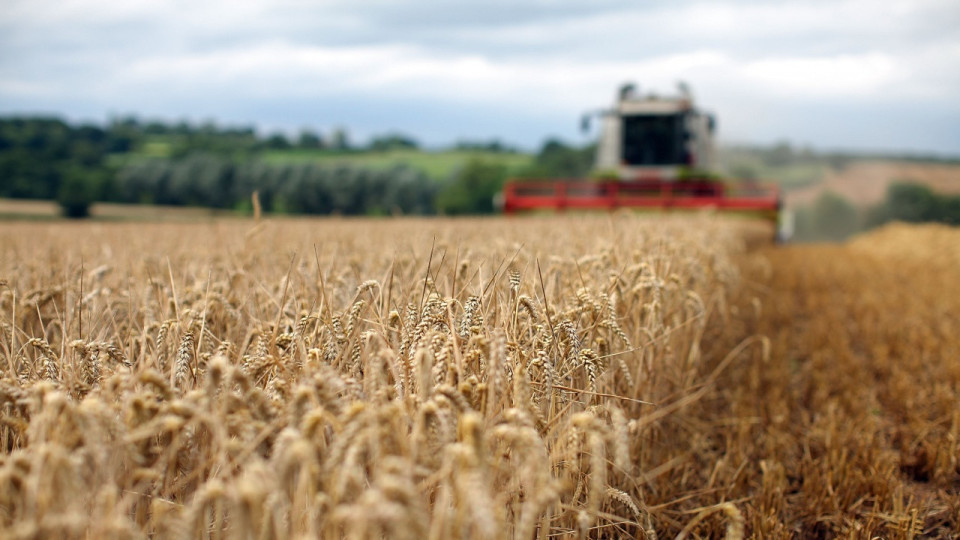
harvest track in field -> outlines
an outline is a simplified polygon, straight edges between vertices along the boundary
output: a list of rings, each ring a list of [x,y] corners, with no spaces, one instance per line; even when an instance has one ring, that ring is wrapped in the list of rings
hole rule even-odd
[[[960,253],[960,230],[942,226],[911,226],[896,224],[854,239],[846,245],[817,245],[762,249],[753,256],[751,273],[762,287],[754,290],[762,305],[748,327],[771,338],[771,361],[751,365],[744,364],[731,371],[722,391],[738,419],[755,418],[756,424],[745,424],[730,434],[746,442],[743,449],[728,458],[744,462],[754,498],[749,502],[750,530],[764,538],[791,534],[806,537],[956,538],[960,533],[960,407]]]
[[[960,436],[957,265],[942,254],[960,243],[956,229],[894,226],[841,246],[761,247],[769,232],[749,222],[694,216],[660,218],[619,215],[464,220],[280,220],[256,224],[234,220],[195,224],[9,224],[0,242],[0,526],[16,537],[261,537],[388,538],[707,537],[951,537],[960,533]]]

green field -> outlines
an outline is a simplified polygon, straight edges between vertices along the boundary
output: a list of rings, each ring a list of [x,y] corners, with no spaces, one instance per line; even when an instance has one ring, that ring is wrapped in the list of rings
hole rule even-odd
[[[387,169],[394,166],[403,165],[422,171],[432,179],[443,180],[447,178],[457,169],[471,160],[481,160],[488,163],[504,164],[511,172],[517,172],[534,162],[534,156],[524,153],[497,152],[478,150],[435,150],[401,149],[385,151],[345,151],[327,150],[289,149],[287,150],[266,150],[258,153],[259,158],[268,163],[276,164],[293,163],[315,163],[328,166],[333,166],[342,164],[375,169]],[[172,137],[154,136],[137,151],[127,154],[117,154],[110,156],[109,163],[116,167],[145,158],[170,158],[173,150]]]
[[[396,150],[381,152],[342,152],[292,149],[294,150],[275,150],[267,151],[262,154],[263,159],[269,163],[302,162],[313,162],[325,165],[347,164],[373,168],[387,168],[398,165],[405,165],[421,170],[431,178],[441,180],[446,178],[459,167],[473,159],[478,159],[493,163],[501,163],[514,172],[529,165],[533,159],[532,155],[520,153],[504,153],[469,150],[448,150],[436,151],[414,150]]]

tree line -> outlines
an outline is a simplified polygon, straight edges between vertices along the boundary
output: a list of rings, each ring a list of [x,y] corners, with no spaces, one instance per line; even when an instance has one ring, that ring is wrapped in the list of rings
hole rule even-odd
[[[133,162],[117,171],[115,197],[121,201],[148,204],[199,206],[242,210],[246,209],[252,192],[258,191],[261,203],[266,210],[280,213],[370,215],[391,213],[428,214],[434,212],[433,201],[440,186],[420,171],[406,166],[398,166],[388,169],[370,169],[347,165],[321,166],[314,163],[269,163],[259,160],[238,160],[206,153],[194,153],[178,159],[144,160]]]
[[[596,147],[568,145],[558,140],[547,140],[525,168],[513,171],[497,160],[471,159],[445,179],[429,178],[423,171],[403,164],[385,169],[345,164],[325,165],[307,161],[274,162],[263,159],[263,154],[272,150],[296,149],[352,153],[419,149],[416,139],[397,133],[376,136],[363,146],[352,144],[345,130],[334,130],[324,136],[305,129],[296,138],[277,133],[261,136],[249,127],[222,127],[212,124],[145,122],[132,118],[115,119],[104,126],[89,124],[74,125],[54,117],[0,117],[0,197],[58,200],[67,216],[86,216],[93,201],[196,206],[249,211],[251,192],[258,191],[264,210],[280,213],[366,215],[403,214],[479,214],[495,212],[494,198],[508,177],[573,178],[589,176]],[[883,204],[862,211],[835,194],[828,194],[797,212],[797,238],[810,240],[843,238],[855,232],[893,220],[926,221],[960,224],[960,197],[937,194],[922,185],[899,183],[892,185]],[[784,142],[757,154],[770,163],[796,162],[814,158],[809,150],[797,151]],[[452,148],[489,153],[517,151],[498,141],[460,141]],[[163,142],[163,152],[154,155],[150,145]]]
[[[493,199],[508,176],[581,176],[589,171],[593,149],[572,147],[555,140],[547,141],[526,170],[512,171],[495,160],[472,159],[445,179],[432,179],[418,169],[400,165],[386,169],[345,164],[324,165],[308,162],[273,163],[262,159],[265,151],[298,149],[350,153],[420,149],[419,143],[410,136],[392,133],[373,137],[365,147],[352,144],[346,131],[338,128],[324,136],[306,129],[293,139],[279,132],[260,137],[253,128],[204,124],[144,122],[132,117],[115,119],[104,126],[89,124],[72,125],[56,117],[0,117],[0,197],[58,200],[67,216],[84,217],[93,201],[196,206],[246,210],[253,190],[258,192],[265,210],[284,213],[366,215],[394,213],[421,214],[471,214],[495,212]],[[453,148],[491,153],[517,151],[498,141],[459,142]]]

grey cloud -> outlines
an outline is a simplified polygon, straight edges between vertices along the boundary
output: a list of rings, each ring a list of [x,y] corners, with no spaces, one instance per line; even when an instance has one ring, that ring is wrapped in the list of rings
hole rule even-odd
[[[310,1],[121,2],[117,0],[9,1],[0,19],[0,112],[43,109],[84,116],[130,111],[169,116],[211,117],[297,127],[297,110],[316,111],[315,120],[305,113],[303,122],[355,124],[376,132],[376,124],[433,134],[438,138],[460,136],[458,131],[503,129],[502,137],[533,141],[556,130],[567,132],[569,120],[583,109],[604,104],[618,80],[637,78],[641,84],[670,84],[685,76],[738,137],[847,137],[855,147],[857,126],[871,126],[870,137],[885,133],[885,142],[863,135],[862,144],[890,146],[920,144],[960,153],[960,137],[943,122],[960,125],[960,7],[952,0],[853,0],[773,3],[756,1],[639,3],[622,0],[580,1]],[[757,86],[749,66],[806,59],[831,60],[879,58],[891,65],[880,90],[854,95],[805,94]],[[341,51],[345,57],[373,47],[402,52],[363,64],[368,73],[336,66],[327,59]],[[244,66],[245,55],[272,51],[303,56],[293,61],[279,57],[268,81]],[[208,65],[222,58],[232,69],[200,71],[183,66]],[[694,55],[708,58],[687,68],[667,61]],[[762,118],[749,107],[768,99],[771,113]],[[889,113],[906,99],[917,110],[912,114]],[[546,104],[528,94],[536,92],[562,94]],[[448,92],[423,86],[444,84],[454,87]],[[776,72],[760,79],[776,84]],[[263,58],[247,63],[263,67]]]

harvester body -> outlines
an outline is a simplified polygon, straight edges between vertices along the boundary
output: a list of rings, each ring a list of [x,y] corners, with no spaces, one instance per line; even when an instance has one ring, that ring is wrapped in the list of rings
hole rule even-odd
[[[643,208],[652,209],[712,209],[741,212],[762,216],[776,223],[781,206],[779,189],[773,185],[752,181],[721,179],[715,172],[714,134],[717,124],[712,116],[697,109],[687,88],[681,84],[679,96],[639,95],[631,84],[620,89],[614,108],[598,112],[601,122],[595,167],[591,179],[567,179],[513,180],[505,185],[503,202],[506,213],[542,210]],[[584,127],[589,126],[589,116],[585,116]]]
[[[714,168],[714,138],[715,122],[713,117],[696,109],[688,91],[676,96],[662,97],[655,95],[639,96],[630,85],[620,90],[617,102],[612,109],[599,112],[602,122],[595,168],[599,173],[625,180],[642,179],[662,179],[673,180],[684,174],[689,175],[697,171],[707,172]]]

